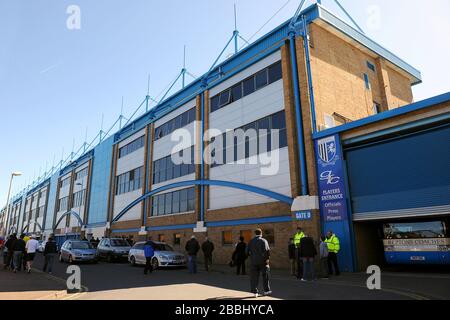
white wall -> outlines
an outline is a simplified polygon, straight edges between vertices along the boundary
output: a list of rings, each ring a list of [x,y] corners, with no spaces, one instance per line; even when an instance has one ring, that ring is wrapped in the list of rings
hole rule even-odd
[[[122,210],[132,202],[141,196],[142,196],[142,188],[131,192],[115,196],[114,209],[114,213],[113,217],[115,218]],[[142,202],[136,206],[126,213],[124,217],[121,218],[120,222],[126,221],[137,220],[141,219]]]

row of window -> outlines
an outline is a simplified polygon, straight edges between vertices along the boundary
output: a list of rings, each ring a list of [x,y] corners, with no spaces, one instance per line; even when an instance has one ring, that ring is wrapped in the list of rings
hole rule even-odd
[[[75,176],[75,180],[79,180],[82,179],[88,175],[88,167],[87,167],[83,169],[77,172],[76,172]]]
[[[136,169],[130,171],[126,173],[120,175],[116,177],[116,195],[118,195],[134,191],[142,188],[143,184],[144,175],[144,171],[143,166]]]
[[[172,161],[172,155],[160,159],[153,162],[153,184],[156,184],[181,177],[195,172],[194,155],[194,145],[191,148],[180,151],[179,155],[182,160],[185,152],[190,153],[190,163],[186,163],[176,164]]]
[[[193,211],[195,210],[195,188],[194,187],[186,189],[155,196],[152,199],[152,216],[160,216],[181,213]]]
[[[227,89],[211,98],[211,112],[216,111],[224,107],[229,104],[238,100],[245,96],[249,95],[258,90],[264,87],[281,79],[282,77],[282,71],[281,62],[278,62],[262,70],[248,78],[240,82],[232,87]]]
[[[234,141],[231,145],[232,151],[228,152],[229,153],[234,155],[232,159],[227,158],[227,151],[229,147],[227,145],[227,134],[225,133],[221,135],[223,147],[221,156],[219,155],[216,148],[215,152],[211,155],[213,160],[212,167],[216,167],[225,164],[248,158],[255,155],[275,150],[276,144],[272,142],[271,130],[279,129],[279,135],[278,148],[280,149],[287,146],[287,138],[285,114],[284,110],[276,113],[253,122],[252,122],[234,130],[235,131],[241,129],[245,132],[251,129],[256,130],[256,140],[254,139],[250,140],[251,135],[245,135],[245,145],[243,145],[241,141],[238,141],[238,135],[234,134]],[[270,134],[266,135],[260,134],[259,130],[266,130]],[[250,143],[255,143],[257,148],[251,148]],[[211,143],[215,143],[217,137],[211,140]],[[264,138],[267,142],[267,145],[263,147],[264,143]]]
[[[189,110],[171,120],[155,129],[155,141],[164,137],[170,134],[176,130],[182,128],[195,121],[196,119],[196,108],[193,108]]]
[[[69,196],[62,198],[58,200],[58,212],[65,212],[69,209],[68,208]]]
[[[145,143],[145,136],[142,136],[119,149],[119,158],[121,158],[138,150],[144,147]]]
[[[85,203],[85,197],[86,191],[85,189],[75,193],[73,196],[73,207],[75,208],[83,206]]]

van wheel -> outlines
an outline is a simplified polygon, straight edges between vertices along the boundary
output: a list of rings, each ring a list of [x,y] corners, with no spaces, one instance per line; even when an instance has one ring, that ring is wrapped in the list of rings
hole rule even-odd
[[[137,266],[136,265],[136,260],[134,256],[131,256],[130,258],[130,262],[133,267]]]

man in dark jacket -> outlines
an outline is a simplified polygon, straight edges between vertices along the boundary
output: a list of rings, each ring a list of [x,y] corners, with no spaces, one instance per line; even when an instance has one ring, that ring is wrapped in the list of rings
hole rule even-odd
[[[247,254],[250,258],[251,264],[251,291],[257,298],[259,295],[259,275],[262,274],[264,291],[264,295],[268,296],[272,294],[270,287],[269,279],[270,263],[269,259],[270,257],[270,248],[267,240],[262,238],[262,229],[255,229],[255,237],[249,243],[247,249]]]
[[[302,276],[301,281],[314,281],[314,257],[318,254],[312,238],[307,236],[302,239],[298,250],[299,250],[298,254],[299,258],[303,260],[303,275],[298,274],[298,277]]]
[[[49,237],[48,241],[46,243],[43,254],[45,258],[45,264],[44,262],[43,273],[47,272],[47,268],[50,275],[52,272],[53,263],[58,252],[58,250],[56,242],[55,242],[53,237]]]
[[[17,237],[15,233],[9,237],[4,246],[7,250],[7,253],[6,258],[4,262],[5,263],[4,268],[5,270],[9,268],[12,268],[13,270],[13,250],[14,244],[17,239]]]
[[[240,275],[242,269],[242,275],[246,275],[246,268],[245,264],[247,257],[246,248],[247,250],[247,245],[244,241],[244,237],[241,236],[232,257],[232,259],[237,269],[237,275]]]
[[[13,255],[14,273],[18,272],[16,271],[21,271],[22,264],[22,260],[24,256],[25,252],[25,248],[26,244],[24,240],[25,235],[23,234],[22,234],[19,239],[18,239],[14,242],[13,249]]]
[[[295,276],[296,270],[296,259],[297,261],[296,254],[296,249],[295,245],[294,240],[293,238],[290,238],[288,246],[288,254],[290,262],[291,270],[291,275]]]
[[[187,251],[188,255],[188,261],[189,273],[192,274],[196,274],[197,272],[197,254],[200,249],[200,246],[198,241],[196,240],[195,235],[192,235],[191,239],[186,243],[185,250]]]
[[[208,271],[209,271],[210,267],[212,264],[212,254],[214,250],[214,244],[206,237],[205,241],[202,245],[202,250],[204,254],[205,266],[205,270]]]

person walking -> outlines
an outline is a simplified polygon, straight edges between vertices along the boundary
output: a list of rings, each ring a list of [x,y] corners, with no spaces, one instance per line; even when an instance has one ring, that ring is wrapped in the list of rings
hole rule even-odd
[[[333,266],[334,268],[334,274],[339,277],[340,273],[340,272],[338,264],[338,256],[337,256],[340,250],[340,242],[337,236],[330,230],[327,234],[325,241],[327,245],[329,253],[328,256],[328,266],[330,275],[333,275]]]
[[[202,249],[204,256],[205,266],[205,270],[208,271],[209,271],[211,266],[212,266],[212,256],[214,249],[214,245],[206,236],[205,241],[202,245]]]
[[[301,227],[297,227],[297,231],[295,235],[294,236],[294,243],[296,250],[295,249],[296,253],[297,271],[297,278],[300,279],[303,273],[303,262],[301,258],[299,257],[298,252],[300,246],[301,240],[305,237],[305,233],[304,233],[302,228]]]
[[[291,275],[295,276],[296,274],[296,259],[297,261],[296,254],[296,248],[294,242],[294,238],[290,238],[288,246],[288,255],[290,262]]]
[[[301,281],[314,281],[314,259],[317,254],[317,251],[312,238],[305,235],[300,243],[299,254],[303,262],[303,273]]]
[[[146,264],[144,270],[144,274],[147,275],[149,271],[151,274],[153,271],[152,259],[154,256],[154,251],[153,244],[151,241],[147,241],[144,246],[144,256],[145,254]]]
[[[244,240],[244,237],[241,236],[239,239],[239,243],[237,244],[232,256],[232,260],[235,265],[237,269],[237,275],[240,275],[242,271],[242,275],[246,275],[246,265],[247,255],[246,251],[247,249],[247,245]]]
[[[247,254],[250,258],[251,264],[251,274],[250,278],[251,286],[251,291],[257,298],[259,295],[259,277],[261,273],[263,282],[264,295],[269,296],[273,293],[270,288],[269,272],[270,274],[270,249],[268,241],[262,237],[262,229],[255,229],[255,236],[249,243],[247,249]]]
[[[13,255],[14,253],[13,248],[14,244],[17,239],[17,237],[15,233],[11,235],[10,236],[4,245],[4,250],[6,250],[6,259],[4,262],[4,270],[11,269],[13,269]]]
[[[329,255],[328,248],[327,244],[325,242],[326,238],[325,236],[321,236],[321,240],[319,248],[320,258],[320,265],[321,277],[327,279],[329,278],[328,256]]]
[[[26,248],[26,271],[31,274],[31,270],[35,256],[39,243],[36,239],[36,236],[32,235],[30,240],[27,240],[25,250]]]
[[[14,268],[13,270],[15,274],[17,271],[21,271],[22,264],[22,260],[25,252],[25,248],[26,244],[24,240],[23,240],[25,236],[26,235],[22,234],[19,239],[18,239],[14,242],[13,251],[13,262]]]
[[[22,258],[22,266],[24,271],[28,270],[27,269],[27,253],[26,250]],[[25,242],[25,246],[31,238],[31,237],[26,234],[25,235],[23,239]]]
[[[49,274],[52,274],[53,263],[58,251],[56,242],[55,242],[53,237],[49,237],[48,241],[46,243],[43,254],[45,258],[45,260],[43,270],[44,273],[48,271]]]
[[[188,255],[188,261],[189,273],[192,274],[196,274],[197,272],[197,254],[200,249],[200,247],[199,243],[196,238],[193,234],[191,238],[186,244],[185,249],[187,251]]]

